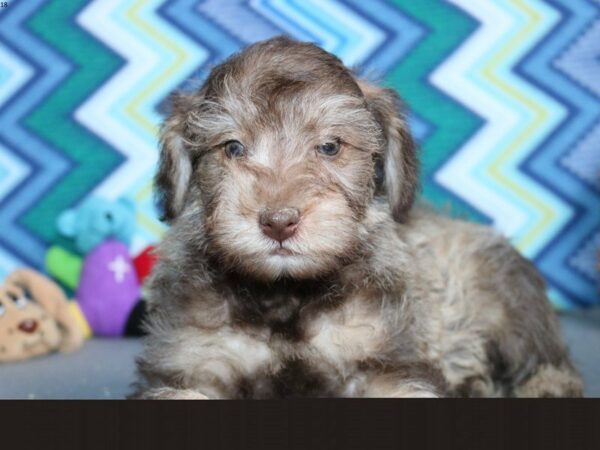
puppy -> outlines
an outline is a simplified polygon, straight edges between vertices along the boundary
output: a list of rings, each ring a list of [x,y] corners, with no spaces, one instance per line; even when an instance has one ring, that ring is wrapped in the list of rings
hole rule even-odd
[[[499,234],[480,226],[443,217],[413,205],[418,177],[417,155],[395,92],[358,80],[339,59],[313,45],[279,37],[253,45],[214,69],[199,92],[173,97],[173,109],[163,126],[161,159],[156,184],[170,228],[159,247],[159,261],[149,284],[148,336],[138,366],[140,377],[134,398],[269,398],[300,397],[581,396],[582,384],[559,337],[557,323],[546,298],[542,277]]]

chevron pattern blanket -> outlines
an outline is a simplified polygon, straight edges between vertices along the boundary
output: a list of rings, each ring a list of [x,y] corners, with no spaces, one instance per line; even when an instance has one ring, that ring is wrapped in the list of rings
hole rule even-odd
[[[171,90],[192,88],[187,79],[202,80],[213,65],[249,43],[280,34],[317,43],[366,75],[398,89],[411,108],[411,126],[421,146],[423,197],[435,205],[474,220],[489,223],[508,236],[523,254],[533,260],[547,279],[551,298],[558,307],[588,306],[598,301],[597,257],[600,244],[600,2],[596,0],[248,0],[9,0],[0,7],[0,277],[18,265],[42,266],[47,246],[56,240],[56,215],[93,194],[111,198],[126,196],[139,204],[137,246],[156,241],[163,230],[152,202],[152,177],[157,157],[157,128],[161,119],[161,104]]]

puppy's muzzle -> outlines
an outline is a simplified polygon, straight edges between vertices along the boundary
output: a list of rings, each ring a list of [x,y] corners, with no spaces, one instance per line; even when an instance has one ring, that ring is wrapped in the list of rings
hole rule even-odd
[[[262,232],[269,237],[281,243],[295,234],[300,220],[300,214],[297,208],[287,207],[287,208],[273,209],[265,208],[259,214],[259,222]]]

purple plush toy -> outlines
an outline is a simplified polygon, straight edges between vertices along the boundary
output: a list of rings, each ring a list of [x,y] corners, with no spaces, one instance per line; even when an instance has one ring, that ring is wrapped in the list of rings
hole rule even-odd
[[[114,240],[107,240],[94,248],[84,260],[76,296],[79,306],[93,331],[95,335],[112,336],[119,336],[124,334],[130,314],[140,299],[140,289],[135,269],[130,258],[127,246],[121,242]]]

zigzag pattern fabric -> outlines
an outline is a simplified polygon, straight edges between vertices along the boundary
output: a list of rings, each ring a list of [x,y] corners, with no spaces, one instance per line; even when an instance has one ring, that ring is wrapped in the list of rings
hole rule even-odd
[[[0,10],[0,277],[20,264],[41,268],[48,245],[57,240],[55,221],[58,214],[93,194],[111,198],[127,196],[139,204],[137,246],[156,241],[163,231],[152,202],[152,178],[157,158],[157,137],[162,102],[173,89],[193,89],[214,65],[249,43],[281,34],[316,43],[341,57],[346,64],[397,89],[411,108],[411,126],[421,146],[423,198],[460,216],[491,224],[510,238],[523,254],[534,261],[548,281],[551,298],[558,307],[585,306],[598,302],[597,256],[600,245],[600,2],[596,0],[419,0],[122,0],[70,1],[13,0]]]

